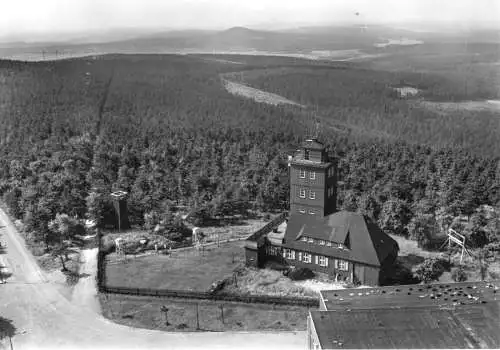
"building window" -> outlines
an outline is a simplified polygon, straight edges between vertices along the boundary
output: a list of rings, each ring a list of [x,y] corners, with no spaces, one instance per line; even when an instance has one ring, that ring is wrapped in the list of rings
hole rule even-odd
[[[270,246],[268,248],[268,253],[269,255],[278,256],[279,254],[279,249],[278,247]]]
[[[284,257],[288,259],[293,259],[294,261],[295,257],[295,251],[290,249],[285,249],[283,250],[284,254]]]
[[[316,173],[313,171],[311,171],[310,174],[310,178],[311,180],[315,180],[316,178]]]
[[[343,271],[347,271],[349,270],[348,266],[348,262],[343,260],[338,260],[338,269]]]
[[[315,211],[314,210],[310,210],[309,213],[310,215],[314,215],[315,213]]]
[[[307,253],[304,253],[303,256],[303,262],[306,263],[311,263],[312,259],[312,258],[311,254]]]
[[[331,247],[332,245],[331,241],[327,241],[326,244],[326,246]]]
[[[314,243],[314,239],[312,238],[308,238],[308,243]]]
[[[299,194],[300,198],[305,198],[306,196],[306,190],[304,189],[300,189],[300,190]]]
[[[305,170],[301,169],[299,171],[299,176],[300,178],[304,178],[306,177],[306,173]]]
[[[301,214],[305,214],[306,211],[303,209],[298,209],[298,210]]]
[[[310,151],[306,149],[304,151],[304,158],[305,160],[309,160],[310,156]]]
[[[325,243],[325,240],[319,240],[319,245],[325,245],[326,241]]]
[[[312,200],[316,199],[316,192],[314,191],[310,191],[309,199],[310,198]]]
[[[328,265],[328,258],[324,256],[319,256],[319,265],[322,266],[327,267]]]
[[[302,261],[302,252],[298,252],[298,261]]]

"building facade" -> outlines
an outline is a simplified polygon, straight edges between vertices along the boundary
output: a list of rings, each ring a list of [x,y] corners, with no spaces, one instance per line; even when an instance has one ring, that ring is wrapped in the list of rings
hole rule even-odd
[[[357,282],[369,285],[379,285],[384,271],[392,265],[397,256],[398,250],[397,243],[367,218],[361,214],[344,211],[337,211],[337,165],[335,160],[328,157],[325,147],[316,139],[306,140],[290,161],[290,211],[284,235],[266,231],[248,238],[246,246],[247,265],[261,267],[271,260],[288,267],[305,267],[315,271],[325,273],[337,281]]]

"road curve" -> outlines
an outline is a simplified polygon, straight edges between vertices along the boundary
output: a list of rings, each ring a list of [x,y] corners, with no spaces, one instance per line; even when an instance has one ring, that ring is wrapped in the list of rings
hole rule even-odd
[[[197,349],[305,349],[305,332],[259,333],[230,332],[220,333],[171,333],[127,327],[113,323],[89,308],[72,303],[62,296],[52,284],[48,282],[14,226],[5,213],[0,209],[0,240],[7,243],[7,252],[0,257],[13,273],[7,283],[0,285],[0,317],[12,320],[17,332],[12,339],[13,349],[115,349],[135,349],[139,348],[156,349]]]

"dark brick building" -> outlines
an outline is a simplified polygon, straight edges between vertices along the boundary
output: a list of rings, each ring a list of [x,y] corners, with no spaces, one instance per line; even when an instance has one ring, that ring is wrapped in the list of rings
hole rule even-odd
[[[275,260],[289,266],[307,267],[312,270],[327,273],[333,278],[344,281],[357,281],[369,285],[378,285],[385,269],[392,265],[397,256],[398,244],[367,218],[360,214],[336,210],[337,194],[337,166],[335,160],[329,158],[324,146],[316,138],[305,141],[290,162],[290,213],[284,234],[266,233],[253,235],[247,240],[246,251],[247,264],[260,267],[269,260]]]

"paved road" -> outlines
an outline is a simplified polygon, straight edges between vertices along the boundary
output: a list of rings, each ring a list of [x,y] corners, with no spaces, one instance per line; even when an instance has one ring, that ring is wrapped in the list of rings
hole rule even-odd
[[[7,244],[7,253],[2,255],[2,259],[9,267],[13,274],[9,279],[7,284],[0,285],[0,316],[12,320],[19,333],[12,338],[13,349],[92,349],[99,348],[112,349],[116,348],[123,349],[137,348],[186,349],[301,349],[305,348],[305,332],[269,333],[170,333],[133,328],[115,324],[98,314],[91,308],[71,303],[59,293],[53,285],[47,281],[13,225],[3,211],[0,210],[0,239]]]

